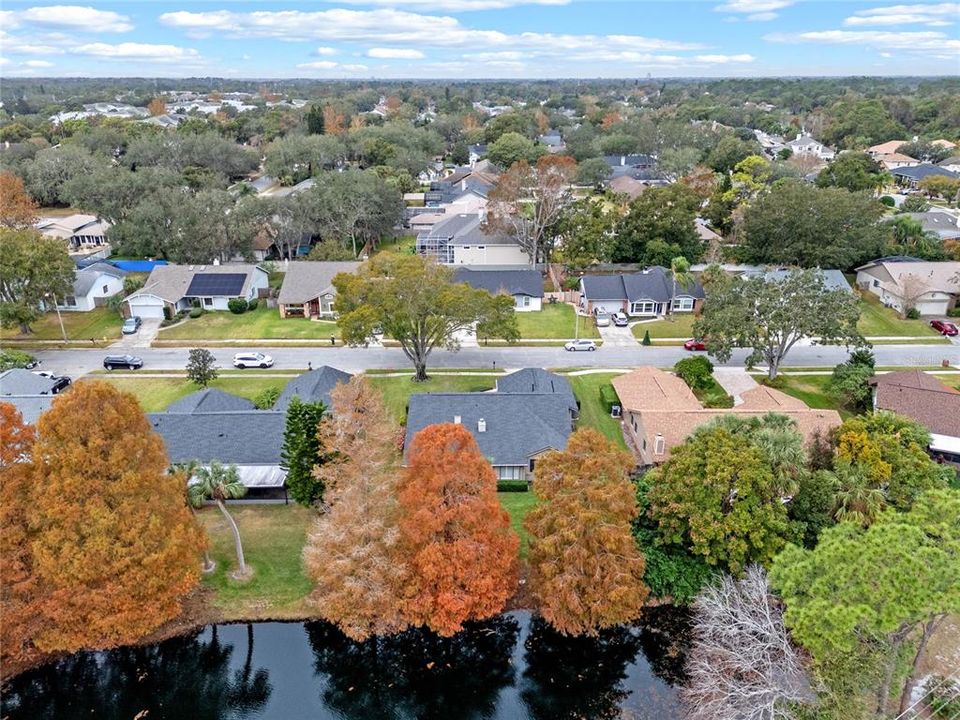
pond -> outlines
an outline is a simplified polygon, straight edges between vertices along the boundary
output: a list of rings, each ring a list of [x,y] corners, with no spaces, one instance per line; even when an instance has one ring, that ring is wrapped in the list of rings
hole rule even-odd
[[[561,720],[568,719],[669,720],[680,717],[676,687],[681,683],[689,620],[681,610],[665,607],[647,609],[642,623],[605,632],[596,638],[568,638],[559,635],[525,611],[512,612],[470,627],[449,640],[424,631],[410,631],[393,638],[354,643],[324,622],[287,623],[273,622],[213,626],[150,646],[121,648],[106,652],[83,652],[16,677],[5,688],[0,702],[5,720],[67,720],[75,718],[106,720],[212,719],[315,720]]]

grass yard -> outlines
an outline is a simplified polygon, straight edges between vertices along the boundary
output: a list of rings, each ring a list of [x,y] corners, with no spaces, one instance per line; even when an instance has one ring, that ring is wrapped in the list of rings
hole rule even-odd
[[[521,340],[525,338],[571,340],[575,335],[575,322],[576,314],[573,306],[563,303],[550,304],[546,302],[540,312],[517,312],[516,316]],[[580,331],[579,336],[583,338],[600,338],[599,333],[591,317],[580,317]]]
[[[188,320],[178,325],[161,330],[157,337],[158,340],[245,339],[309,339],[328,340],[332,334],[339,339],[339,330],[335,322],[327,321],[313,321],[301,318],[281,319],[277,309],[267,308],[263,302],[256,310],[237,315],[227,311],[208,312],[198,318]]]
[[[861,316],[857,327],[865,337],[878,336],[929,336],[935,339],[939,335],[931,328],[926,320],[902,320],[896,311],[883,306],[878,297],[870,293],[862,293],[861,298]]]
[[[315,513],[309,509],[292,505],[229,505],[228,509],[239,527],[246,561],[255,572],[248,582],[236,582],[228,576],[237,567],[233,536],[226,521],[216,507],[206,507],[198,513],[211,541],[211,554],[217,564],[216,570],[204,579],[204,584],[215,591],[214,606],[223,612],[226,620],[238,620],[267,617],[273,619],[301,617],[306,609],[305,600],[312,586],[304,572],[301,559],[307,531]]]
[[[619,420],[611,417],[601,402],[599,393],[601,385],[609,383],[611,379],[619,375],[619,373],[600,373],[574,376],[567,377],[580,404],[580,416],[578,422],[578,427],[591,427],[597,430],[621,447],[626,448]]]
[[[788,395],[795,397],[806,403],[809,407],[817,409],[832,409],[840,412],[841,417],[845,418],[851,415],[850,411],[845,409],[831,396],[827,392],[826,387],[832,375],[800,375],[778,374],[778,380],[783,383],[776,387]]]
[[[695,395],[706,408],[729,408],[733,407],[734,400],[715,379],[711,376],[711,385],[706,389],[691,388]]]
[[[96,378],[105,380],[122,390],[134,394],[137,398],[144,412],[159,412],[164,410],[173,402],[200,389],[184,377],[113,377],[106,375]],[[252,400],[267,387],[276,387],[282,390],[288,381],[284,378],[251,376],[244,377],[221,377],[211,383],[212,387]]]
[[[99,341],[106,338],[112,341],[120,339],[121,335],[120,330],[123,320],[118,313],[105,307],[86,312],[60,312],[68,339],[72,341],[88,341],[93,338]],[[48,312],[42,316],[32,325],[33,333],[28,335],[20,335],[17,328],[0,328],[0,340],[20,340],[28,342],[34,340],[62,340],[62,334],[56,312]]]
[[[520,559],[526,559],[528,548],[528,535],[523,527],[523,521],[527,513],[537,504],[538,500],[532,491],[526,492],[501,492],[497,494],[503,508],[510,514],[511,527],[520,535]]]
[[[397,422],[401,423],[405,422],[408,399],[412,394],[427,392],[475,392],[494,389],[496,376],[445,376],[441,375],[431,376],[426,382],[414,383],[411,376],[385,377],[374,375],[369,376],[371,384],[383,392],[385,404]]]
[[[696,318],[690,313],[674,315],[672,320],[664,319],[648,322],[644,322],[633,325],[630,330],[639,341],[643,339],[645,332],[649,331],[652,341],[661,338],[680,338],[684,340],[693,338],[693,324]]]
[[[415,236],[401,236],[394,238],[384,238],[378,245],[377,252],[392,252],[404,254],[413,254],[415,248],[416,240]]]

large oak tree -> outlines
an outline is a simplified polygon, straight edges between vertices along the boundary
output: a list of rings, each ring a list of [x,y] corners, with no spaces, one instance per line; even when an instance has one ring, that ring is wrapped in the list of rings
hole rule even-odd
[[[69,256],[64,241],[58,238],[43,237],[34,229],[18,229],[0,228],[0,322],[5,327],[18,326],[23,335],[31,332],[30,326],[41,314],[40,308],[42,303],[49,307],[53,304],[53,295],[59,303],[71,292],[76,268]]]

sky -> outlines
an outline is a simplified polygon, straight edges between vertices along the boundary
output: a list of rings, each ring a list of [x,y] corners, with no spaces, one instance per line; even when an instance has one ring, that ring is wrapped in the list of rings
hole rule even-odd
[[[852,2],[789,0],[638,1],[626,0],[287,0],[224,2],[217,0],[132,0],[75,5],[4,0],[0,14],[0,78],[21,76],[307,78],[542,78],[904,75],[960,75],[960,3],[895,4],[866,0]]]

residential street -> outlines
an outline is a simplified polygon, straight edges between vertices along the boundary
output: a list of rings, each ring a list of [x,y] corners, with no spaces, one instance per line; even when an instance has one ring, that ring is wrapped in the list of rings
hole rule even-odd
[[[666,367],[691,354],[680,347],[607,347],[591,352],[569,353],[558,347],[466,347],[457,352],[436,351],[430,356],[429,367],[462,368],[582,367],[624,368],[645,365]],[[366,369],[409,367],[409,362],[400,348],[256,347],[256,351],[271,355],[275,360],[275,368],[306,369],[308,361],[315,367],[326,364],[352,373]],[[955,365],[960,364],[960,346],[955,345],[878,345],[873,348],[878,366],[922,366],[939,365],[944,359]],[[40,351],[35,354],[43,361],[43,369],[76,377],[101,368],[103,357],[113,351],[97,349]],[[845,359],[847,352],[843,347],[823,346],[797,346],[787,357],[788,364],[797,367],[831,367]],[[188,348],[135,348],[126,351],[144,358],[144,370],[183,369],[187,363]],[[242,347],[212,348],[220,367],[230,367],[233,354],[246,350]],[[726,365],[742,367],[747,351],[737,351]]]

